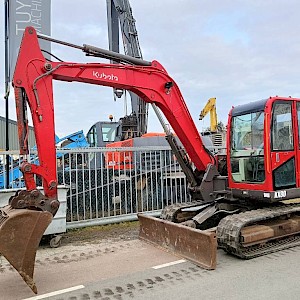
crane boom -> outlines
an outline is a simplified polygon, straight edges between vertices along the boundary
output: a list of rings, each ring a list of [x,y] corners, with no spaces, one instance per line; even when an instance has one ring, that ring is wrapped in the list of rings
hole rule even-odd
[[[107,0],[107,16],[108,30],[109,50],[115,52],[120,52],[119,39],[119,33],[121,32],[124,50],[124,54],[140,59],[142,59],[141,49],[139,43],[135,20],[132,13],[132,9],[128,0]],[[147,131],[148,113],[148,103],[147,103],[137,95],[131,91],[129,91],[131,102],[132,113],[130,117],[136,119],[137,128],[133,127],[133,137],[144,135]],[[133,122],[129,117],[128,120],[129,124],[126,126],[126,116],[122,120],[126,129]],[[114,63],[113,59],[110,63]]]

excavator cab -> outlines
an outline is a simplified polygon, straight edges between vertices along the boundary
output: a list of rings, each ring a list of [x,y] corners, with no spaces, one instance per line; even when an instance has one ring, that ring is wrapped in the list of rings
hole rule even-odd
[[[120,139],[118,139],[118,134],[119,122],[112,122],[100,121],[96,123],[95,123],[89,130],[87,134],[87,140],[90,146],[93,147],[104,147],[109,143],[115,142],[115,141]]]
[[[256,201],[271,203],[286,199],[297,198],[300,196],[300,181],[297,177],[299,166],[299,129],[300,104],[299,99],[278,97],[270,97],[270,98],[256,102],[243,105],[233,108],[229,116],[229,130],[227,138],[228,181],[234,197],[245,199],[256,199]]]

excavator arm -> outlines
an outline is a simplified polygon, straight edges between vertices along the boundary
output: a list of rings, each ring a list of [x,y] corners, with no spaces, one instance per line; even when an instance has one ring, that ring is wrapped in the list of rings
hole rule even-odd
[[[9,202],[8,206],[0,209],[0,251],[17,270],[33,291],[37,293],[33,278],[34,263],[37,247],[44,232],[58,209],[55,144],[54,111],[53,90],[52,81],[57,80],[71,82],[73,81],[130,90],[146,102],[156,104],[162,111],[180,140],[198,172],[204,174],[207,167],[215,164],[213,157],[205,148],[199,134],[177,85],[158,61],[149,62],[90,46],[84,45],[83,47],[63,42],[60,43],[83,50],[89,55],[106,57],[124,63],[120,64],[53,62],[47,61],[43,55],[39,45],[37,33],[33,27],[27,27],[24,33],[13,78],[18,124],[18,129],[21,154],[26,156],[29,150],[27,140],[28,134],[27,105],[30,109],[34,128],[39,161],[39,166],[28,162],[25,156],[21,169],[23,173],[27,191],[18,192]],[[35,179],[36,175],[42,178],[44,194],[37,189]],[[19,233],[14,236],[15,231]]]
[[[74,81],[112,87],[129,90],[140,96],[145,102],[157,104],[167,119],[185,148],[186,151],[199,171],[205,171],[208,164],[215,164],[211,154],[207,152],[178,87],[159,62],[154,61],[146,65],[135,65],[90,63],[84,64],[69,62],[47,62],[39,47],[37,35],[33,28],[29,27],[25,31],[13,79],[16,97],[18,116],[24,114],[24,99],[20,105],[18,96],[21,92],[26,94],[26,99],[31,111],[37,144],[38,153],[41,163],[33,172],[39,171],[44,180],[45,195],[50,198],[55,195],[56,173],[55,163],[54,119],[53,96],[52,80],[69,81]],[[30,189],[35,188],[28,179]],[[27,150],[27,145],[22,147]]]

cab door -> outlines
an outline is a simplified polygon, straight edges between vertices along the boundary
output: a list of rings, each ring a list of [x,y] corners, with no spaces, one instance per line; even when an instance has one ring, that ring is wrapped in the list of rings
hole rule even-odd
[[[296,160],[296,186],[299,187],[300,187],[300,101],[295,101],[294,105],[296,113],[295,114],[295,134]]]
[[[298,124],[296,118],[296,104],[292,101],[284,101],[278,100],[273,102],[272,111],[271,138],[271,160],[273,183],[274,190],[280,190],[299,186],[299,180],[296,180],[296,169],[298,169],[299,159],[297,159],[299,154],[298,140]]]

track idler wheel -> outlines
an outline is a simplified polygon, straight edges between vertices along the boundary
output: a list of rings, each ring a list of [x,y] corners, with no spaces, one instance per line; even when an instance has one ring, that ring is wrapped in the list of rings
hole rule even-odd
[[[33,279],[34,268],[36,253],[41,239],[45,231],[52,220],[53,215],[49,212],[25,209],[15,209],[8,205],[0,209],[0,252],[19,273],[28,286],[31,288],[34,293],[37,293],[37,289]]]

